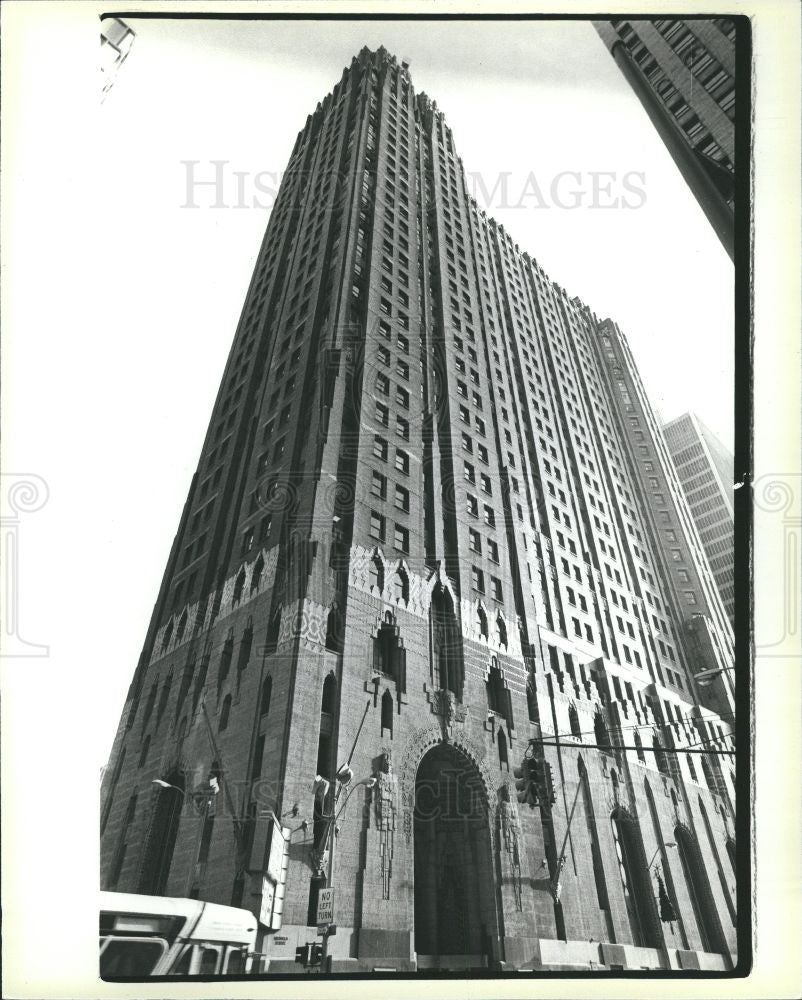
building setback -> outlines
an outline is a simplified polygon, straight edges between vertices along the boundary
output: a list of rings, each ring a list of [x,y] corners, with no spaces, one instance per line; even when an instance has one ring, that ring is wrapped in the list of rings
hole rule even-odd
[[[620,968],[728,969],[736,962],[732,633],[694,523],[623,333],[556,285],[469,196],[451,132],[433,100],[414,92],[407,67],[386,52],[362,50],[300,132],[266,232],[102,787],[102,883],[106,888],[200,898],[247,907],[260,916],[260,946],[272,972],[296,972],[295,947],[315,939],[319,889],[333,884],[335,935],[327,939],[333,972],[486,967],[513,969]],[[535,806],[520,801],[513,772],[529,753],[550,767]],[[335,778],[346,761],[354,777],[347,785]],[[337,838],[328,835],[337,794]],[[288,844],[282,871],[275,844]]]
[[[731,622],[734,618],[733,509],[733,457],[704,423],[694,413],[687,413],[663,425],[664,435],[682,487],[701,539],[723,603]]]
[[[734,200],[735,184],[736,24],[728,18],[684,19],[655,18],[651,19],[617,19],[593,22],[597,31],[642,104],[730,256],[734,253]]]

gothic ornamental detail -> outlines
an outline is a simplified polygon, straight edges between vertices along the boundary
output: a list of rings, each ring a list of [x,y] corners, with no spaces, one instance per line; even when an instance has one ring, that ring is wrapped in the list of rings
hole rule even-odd
[[[397,780],[392,770],[392,750],[385,745],[381,751],[379,768],[376,774],[377,783],[373,792],[376,828],[378,832],[382,881],[382,899],[389,901],[396,819]]]
[[[501,788],[501,800],[499,804],[499,823],[501,830],[501,840],[499,844],[499,850],[504,852],[501,859],[502,869],[509,871],[515,897],[516,907],[519,911],[523,910],[522,880],[521,871],[521,853],[523,849],[523,844],[517,807],[508,782]]]
[[[467,717],[468,707],[457,701],[456,695],[450,690],[438,688],[432,689],[425,686],[427,700],[430,704],[432,713],[441,717],[444,729],[443,736],[447,743],[453,734],[455,723],[464,723]]]

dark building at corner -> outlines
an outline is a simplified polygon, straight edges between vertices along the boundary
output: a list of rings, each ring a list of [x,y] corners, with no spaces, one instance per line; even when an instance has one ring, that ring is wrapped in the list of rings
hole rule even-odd
[[[729,18],[681,19],[618,19],[594,22],[597,31],[639,99],[728,253],[733,257],[735,184],[736,25]]]
[[[434,102],[414,92],[408,69],[384,51],[361,51],[300,132],[267,230],[103,782],[102,881],[106,888],[202,898],[251,908],[260,917],[260,946],[273,972],[294,972],[295,948],[315,939],[321,889],[333,885],[336,935],[326,939],[334,973],[367,970],[640,968],[729,969],[736,960],[731,628],[668,453],[623,333],[556,285],[468,195],[451,132]],[[519,787],[513,770],[531,760]]]

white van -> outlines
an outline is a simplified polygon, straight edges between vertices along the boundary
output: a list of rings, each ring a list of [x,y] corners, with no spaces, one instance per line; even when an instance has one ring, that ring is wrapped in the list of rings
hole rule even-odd
[[[253,965],[257,925],[256,917],[246,910],[199,900],[101,891],[100,896],[100,974],[102,979],[141,978],[153,975],[240,975],[258,971]]]

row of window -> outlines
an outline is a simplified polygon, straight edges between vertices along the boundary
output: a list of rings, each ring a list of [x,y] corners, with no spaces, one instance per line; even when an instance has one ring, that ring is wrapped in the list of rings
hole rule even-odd
[[[375,510],[371,510],[370,514],[369,531],[370,537],[377,541],[385,543],[387,539],[387,528],[388,522],[385,516]],[[395,523],[393,533],[393,544],[395,549],[405,554],[409,554],[410,530],[402,524]]]
[[[485,575],[483,570],[475,566],[472,566],[471,574],[472,586],[473,590],[481,594],[485,594]],[[490,576],[490,595],[496,602],[503,602],[503,589],[501,581],[496,576]]]

